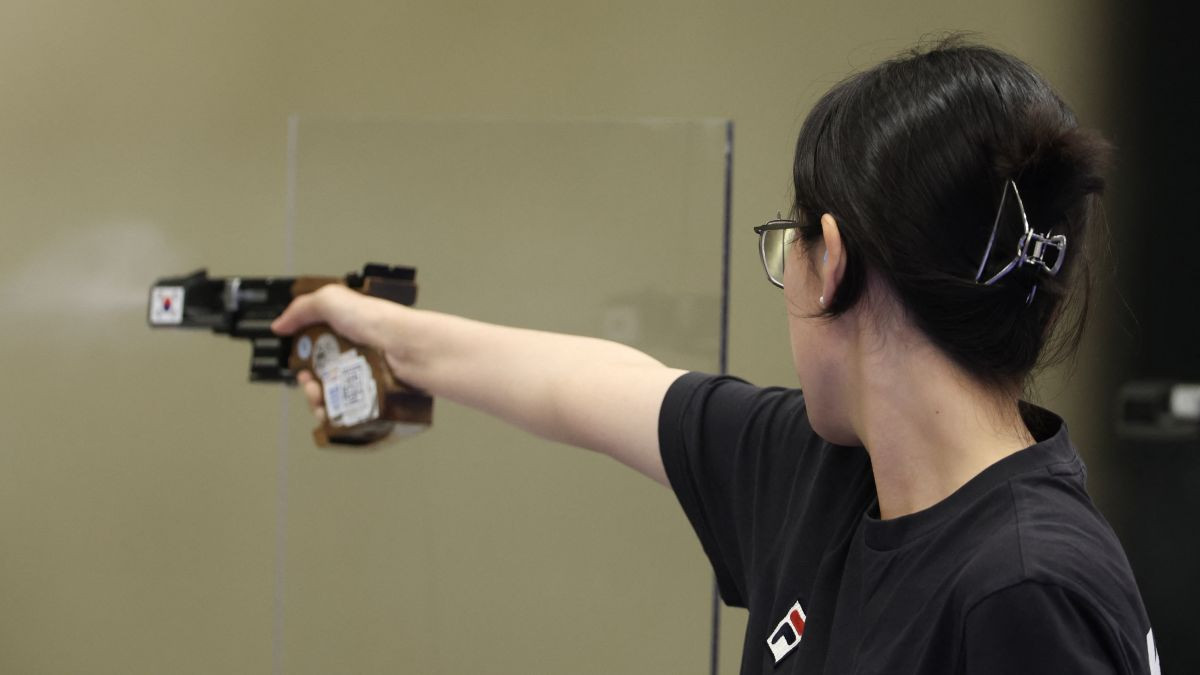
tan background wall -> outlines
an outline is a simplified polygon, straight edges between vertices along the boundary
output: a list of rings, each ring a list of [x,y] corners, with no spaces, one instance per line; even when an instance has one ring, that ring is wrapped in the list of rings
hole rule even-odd
[[[111,318],[141,311],[109,300],[145,292],[138,261],[205,263],[230,273],[280,273],[286,264],[279,243],[284,220],[286,120],[290,113],[333,115],[378,114],[412,118],[500,116],[518,118],[730,117],[736,122],[731,370],[761,384],[792,383],[782,303],[761,276],[749,228],[787,206],[791,145],[807,107],[837,79],[938,31],[965,29],[1032,62],[1056,84],[1088,124],[1104,126],[1107,8],[1092,2],[922,2],[413,2],[6,2],[0,9],[0,304],[5,351],[0,364],[37,384],[6,381],[0,401],[0,672],[265,672],[280,666],[271,646],[276,615],[271,584],[276,535],[269,517],[245,527],[245,513],[272,514],[276,496],[275,423],[263,430],[246,421],[228,430],[238,445],[223,453],[201,454],[195,423],[177,438],[130,427],[122,443],[88,444],[88,428],[102,429],[115,412],[154,403],[154,375],[172,365],[139,363],[136,353],[93,350],[80,336],[111,331]],[[1056,376],[1045,381],[1045,397],[1066,416],[1081,447],[1102,446],[1107,435],[1097,373],[1064,385]],[[735,672],[741,643],[739,612],[725,611],[722,672]],[[240,382],[243,363],[224,363],[231,352],[215,342],[187,354]],[[228,413],[256,405],[276,410],[272,394],[238,391],[228,399]],[[355,662],[351,653],[343,655],[347,672],[371,672],[379,664]],[[1104,356],[1099,331],[1084,348],[1088,359]],[[705,636],[700,634],[688,663],[704,663]],[[196,391],[191,404],[210,411],[211,391]],[[68,269],[39,263],[72,260]]]

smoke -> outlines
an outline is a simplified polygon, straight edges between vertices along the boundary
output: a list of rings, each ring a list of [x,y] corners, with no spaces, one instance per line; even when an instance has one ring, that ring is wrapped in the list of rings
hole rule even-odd
[[[53,243],[31,253],[16,268],[0,270],[0,310],[7,320],[79,320],[130,312],[145,313],[149,288],[156,274],[168,269],[177,274],[183,261],[173,251],[163,230],[144,223],[117,223],[59,232]]]

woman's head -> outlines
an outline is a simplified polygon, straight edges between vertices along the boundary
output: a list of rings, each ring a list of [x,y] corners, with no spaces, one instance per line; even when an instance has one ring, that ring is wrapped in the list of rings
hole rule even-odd
[[[845,79],[821,98],[804,122],[797,144],[794,163],[795,217],[799,222],[799,253],[808,256],[810,273],[819,274],[832,220],[836,225],[839,273],[835,291],[815,310],[822,321],[863,309],[864,300],[885,302],[974,380],[1000,392],[1017,393],[1036,365],[1068,355],[1079,340],[1087,302],[1088,268],[1084,240],[1097,210],[1107,145],[1101,138],[1078,128],[1072,111],[1034,70],[1014,57],[989,48],[949,41],[929,50],[912,52]],[[1013,192],[1009,192],[985,275],[976,281],[1008,181],[1015,183],[1033,231],[1065,236],[1068,243],[1061,270],[1053,276],[1037,265],[1023,265],[989,286],[981,283],[1014,257],[1021,232]]]

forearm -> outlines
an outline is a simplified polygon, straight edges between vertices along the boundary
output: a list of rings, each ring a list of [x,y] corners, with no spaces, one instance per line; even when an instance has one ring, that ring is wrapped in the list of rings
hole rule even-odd
[[[492,325],[445,314],[414,309],[332,284],[298,298],[272,324],[273,331],[287,336],[307,325],[325,322],[347,339],[382,350],[396,377],[427,392],[477,408],[543,437],[603,452],[662,483],[668,484],[658,445],[658,414],[667,389],[684,371],[668,368],[641,351],[603,340]],[[319,393],[313,393],[312,405],[320,406]]]
[[[665,483],[657,453],[657,414],[665,389],[682,371],[670,369],[641,351],[611,341],[494,325],[439,313],[399,307],[388,314],[381,331],[390,366],[399,378],[431,393],[489,413],[542,437],[604,452]]]

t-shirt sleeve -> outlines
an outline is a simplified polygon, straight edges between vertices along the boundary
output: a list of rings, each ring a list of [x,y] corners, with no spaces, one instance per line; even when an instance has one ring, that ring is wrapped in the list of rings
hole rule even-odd
[[[814,551],[820,550],[826,529],[835,527],[833,519],[809,518],[806,513],[824,510],[829,504],[809,508],[808,495],[820,496],[821,491],[811,489],[814,482],[835,486],[829,494],[844,495],[845,476],[832,476],[823,464],[831,446],[814,434],[808,419],[803,396],[798,389],[760,388],[733,377],[687,373],[669,388],[660,412],[659,430],[660,450],[668,478],[713,567],[722,598],[728,605],[746,607],[757,568],[779,535],[784,520],[814,522],[807,532]]]
[[[1081,673],[1100,675],[1112,673],[1141,673],[1145,670],[1132,667],[1114,632],[1099,613],[1083,601],[1056,585],[1025,581],[1001,590],[980,601],[968,612],[964,628],[964,672],[973,675],[1007,674],[1016,673],[1023,675]]]

